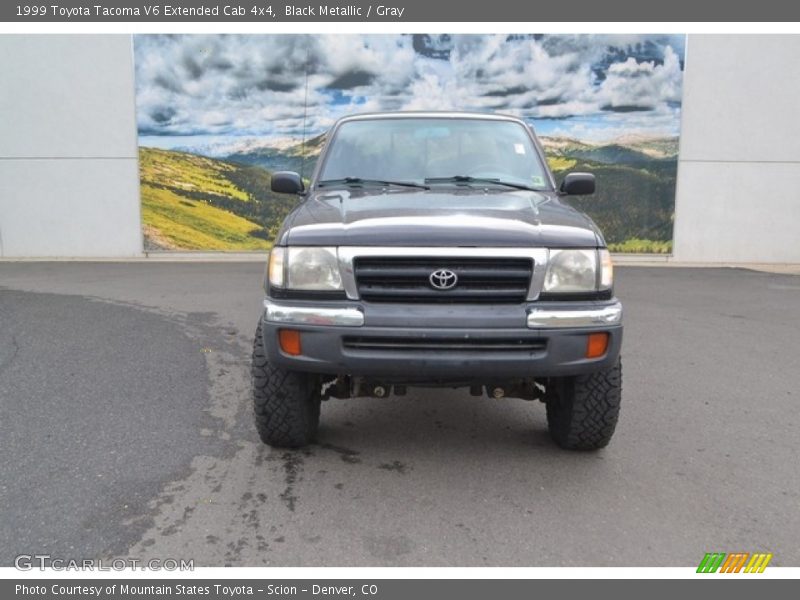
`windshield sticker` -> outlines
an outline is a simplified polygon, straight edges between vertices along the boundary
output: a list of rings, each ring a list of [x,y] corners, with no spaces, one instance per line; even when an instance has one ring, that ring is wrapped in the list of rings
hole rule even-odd
[[[532,182],[535,187],[541,187],[545,186],[545,182],[543,177],[541,176],[532,176],[531,179]]]
[[[515,151],[517,154],[524,155],[525,153],[525,149],[523,144],[519,143],[515,143],[514,146]]]

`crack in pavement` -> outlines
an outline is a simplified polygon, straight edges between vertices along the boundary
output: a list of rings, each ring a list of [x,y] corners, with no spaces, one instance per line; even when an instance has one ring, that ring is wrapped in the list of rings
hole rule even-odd
[[[15,335],[11,335],[11,343],[13,347],[13,351],[10,357],[7,358],[4,362],[0,363],[0,375],[16,360],[20,350],[19,344]]]

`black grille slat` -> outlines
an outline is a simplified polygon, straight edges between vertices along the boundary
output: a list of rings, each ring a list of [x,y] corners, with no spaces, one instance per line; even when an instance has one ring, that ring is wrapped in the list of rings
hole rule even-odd
[[[412,296],[439,297],[448,299],[463,298],[471,298],[476,294],[482,294],[488,297],[505,296],[515,296],[526,293],[527,288],[502,288],[460,287],[444,291],[440,291],[420,286],[406,287],[395,286],[390,288],[379,286],[361,285],[360,290],[363,296],[387,296],[408,297]]]
[[[472,339],[466,338],[414,338],[359,336],[348,336],[343,339],[343,343],[346,348],[357,350],[384,350],[417,351],[421,352],[464,351],[531,352],[542,352],[546,346],[546,341],[541,339],[479,338]]]
[[[477,268],[454,267],[450,269],[461,278],[470,279],[485,279],[490,281],[498,279],[516,279],[527,281],[530,276],[530,269],[506,269],[498,270],[485,267]],[[427,266],[397,268],[387,267],[360,267],[358,271],[360,279],[383,278],[427,278],[433,268]]]
[[[354,260],[354,271],[360,296],[363,300],[377,302],[462,303],[522,303],[527,296],[533,265],[529,258],[483,257],[471,258],[449,257],[359,257]],[[447,269],[458,275],[458,283],[452,290],[436,290],[430,284],[429,277],[432,272],[439,269]]]

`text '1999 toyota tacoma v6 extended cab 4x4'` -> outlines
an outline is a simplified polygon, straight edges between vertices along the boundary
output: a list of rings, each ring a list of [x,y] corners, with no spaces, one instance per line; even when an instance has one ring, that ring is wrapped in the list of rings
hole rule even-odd
[[[405,394],[409,386],[468,387],[472,394],[544,401],[549,429],[556,444],[569,449],[596,449],[608,444],[617,423],[621,396],[622,307],[613,294],[613,267],[602,235],[590,218],[561,201],[562,196],[594,193],[594,176],[584,173],[569,173],[557,189],[537,138],[526,122],[512,117],[466,113],[389,113],[344,117],[332,127],[307,189],[298,173],[276,172],[272,179],[272,190],[305,197],[282,225],[269,258],[263,314],[256,333],[252,369],[256,425],[263,442],[277,447],[299,447],[314,441],[319,421],[321,400],[364,396],[380,398]]]

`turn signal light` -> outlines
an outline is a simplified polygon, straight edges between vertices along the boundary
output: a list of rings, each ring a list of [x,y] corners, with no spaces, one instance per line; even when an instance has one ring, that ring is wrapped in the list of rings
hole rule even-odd
[[[281,350],[286,354],[294,356],[297,356],[301,354],[301,336],[299,331],[288,329],[281,329],[278,333],[279,343]]]
[[[600,333],[593,333],[588,336],[586,354],[586,358],[598,358],[604,356],[607,350],[609,339],[609,334],[605,332]]]

